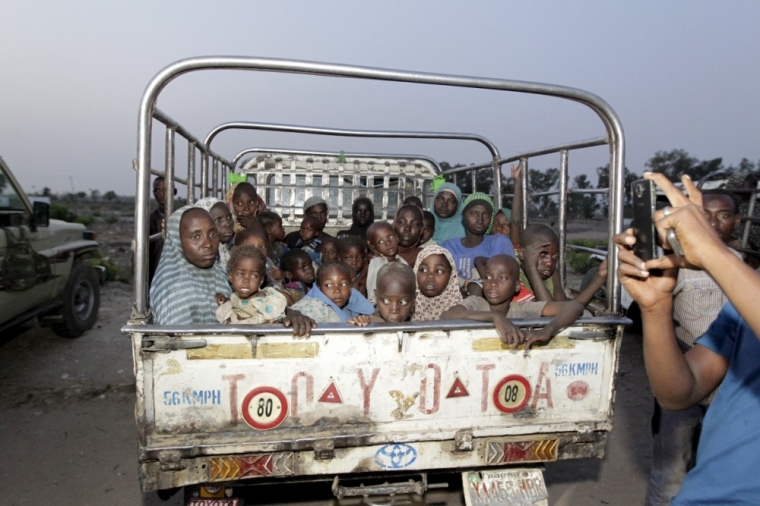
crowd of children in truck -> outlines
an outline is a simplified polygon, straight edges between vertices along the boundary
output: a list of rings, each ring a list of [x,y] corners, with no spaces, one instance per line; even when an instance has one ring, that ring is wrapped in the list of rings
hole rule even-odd
[[[442,319],[467,319],[492,322],[503,340],[513,346],[548,340],[561,329],[576,320],[606,278],[606,264],[602,266],[594,283],[572,301],[567,299],[556,270],[559,239],[549,227],[534,225],[522,230],[518,210],[496,209],[490,196],[477,192],[464,199],[459,188],[450,182],[437,186],[430,211],[424,209],[419,197],[409,196],[390,222],[374,220],[373,201],[363,196],[352,202],[352,227],[331,237],[324,230],[328,217],[328,203],[317,195],[306,200],[300,229],[286,235],[280,215],[266,209],[252,184],[242,181],[229,189],[227,202],[208,196],[165,217],[166,240],[159,254],[150,255],[151,306],[156,324],[240,323],[257,324],[281,322],[294,328],[295,334],[306,335],[318,323],[341,322],[362,326],[377,322],[430,321]],[[554,317],[546,327],[527,333],[517,328],[509,319]],[[154,180],[154,193],[159,201],[156,222],[161,218],[163,178]],[[512,170],[519,190],[519,167]]]

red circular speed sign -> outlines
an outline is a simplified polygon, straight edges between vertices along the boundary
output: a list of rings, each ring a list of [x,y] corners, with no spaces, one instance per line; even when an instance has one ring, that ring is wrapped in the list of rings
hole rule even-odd
[[[272,387],[258,387],[247,394],[243,400],[242,405],[242,415],[244,419],[251,427],[261,430],[269,430],[274,428],[281,424],[287,415],[288,409],[288,404],[285,395],[280,391]]]
[[[498,410],[505,413],[513,413],[522,409],[527,403],[530,398],[531,388],[527,379],[519,375],[509,375],[501,380],[496,386],[493,393],[493,402]]]

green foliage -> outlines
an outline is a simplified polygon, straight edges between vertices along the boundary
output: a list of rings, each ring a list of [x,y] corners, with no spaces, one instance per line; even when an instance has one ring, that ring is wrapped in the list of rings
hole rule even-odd
[[[118,222],[118,218],[117,216],[113,214],[109,214],[105,219],[106,223],[111,224]]]
[[[573,194],[571,193],[568,198],[568,214],[570,218],[577,219],[592,219],[598,206],[595,195],[583,194]],[[584,189],[589,189],[593,187],[586,174],[582,174],[575,177],[573,184],[573,188]]]
[[[112,261],[110,257],[104,257],[100,258],[90,258],[91,265],[104,267],[106,271],[106,281],[115,281],[127,283],[131,283],[131,272],[119,266],[119,265]]]
[[[569,249],[568,252],[568,263],[571,269],[578,274],[584,275],[593,267],[598,266],[597,262],[590,260],[591,254],[589,253],[576,251]],[[571,244],[581,246],[592,248],[598,248],[607,244],[606,242],[581,239],[570,241]]]
[[[100,209],[99,208],[95,208],[97,209],[92,210],[92,216],[95,217],[100,217],[102,213]]]
[[[89,226],[93,221],[93,217],[89,215],[82,215],[84,216],[79,216],[75,218],[74,222],[76,223],[80,223],[86,226]]]
[[[105,200],[110,201],[117,200],[118,198],[117,194],[113,191],[112,190],[106,192],[103,197]]]
[[[78,217],[76,214],[70,211],[67,205],[61,204],[51,203],[50,210],[50,218],[70,222],[74,222]]]
[[[533,169],[529,169],[528,176],[528,185],[529,193],[543,192],[557,189],[557,185],[559,177],[559,169],[555,168],[549,168],[543,171]],[[544,216],[556,216],[558,213],[558,205],[556,200],[557,196],[541,196],[539,197],[530,199],[531,208]]]
[[[640,178],[640,176],[632,172],[626,166],[624,176],[624,216],[630,216],[630,211],[632,207],[632,197],[630,189],[632,183]],[[596,169],[598,179],[597,184],[597,188],[609,188],[609,166],[605,165]],[[608,217],[609,203],[605,196],[600,203],[599,208],[602,212],[603,216]]]

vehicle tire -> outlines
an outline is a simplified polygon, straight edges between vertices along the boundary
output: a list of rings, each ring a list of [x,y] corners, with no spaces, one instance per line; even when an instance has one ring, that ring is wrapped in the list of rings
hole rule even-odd
[[[72,338],[79,337],[94,326],[97,318],[100,302],[100,297],[98,277],[93,267],[86,261],[75,261],[71,271],[69,279],[61,296],[63,305],[61,311],[62,321],[52,325],[53,331],[61,337]]]

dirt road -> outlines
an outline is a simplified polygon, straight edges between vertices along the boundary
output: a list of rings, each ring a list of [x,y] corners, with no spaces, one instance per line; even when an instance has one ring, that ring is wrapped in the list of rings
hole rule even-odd
[[[142,496],[137,483],[137,442],[133,414],[134,382],[129,341],[118,332],[130,314],[132,287],[113,282],[103,290],[101,312],[95,329],[79,339],[68,340],[57,337],[48,329],[29,327],[0,338],[0,428],[4,450],[0,462],[1,503],[11,505],[137,505],[181,505],[179,494],[164,503],[154,495]],[[639,336],[626,336],[620,365],[614,429],[611,434],[605,459],[548,464],[545,475],[552,505],[577,506],[606,504],[626,506],[643,503],[651,451],[649,427],[652,399],[644,374]],[[322,491],[310,490],[299,499],[331,504],[326,486]],[[460,499],[450,493],[445,502],[456,504]],[[270,498],[261,502],[278,502]]]

